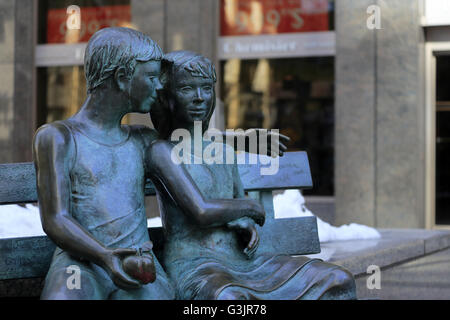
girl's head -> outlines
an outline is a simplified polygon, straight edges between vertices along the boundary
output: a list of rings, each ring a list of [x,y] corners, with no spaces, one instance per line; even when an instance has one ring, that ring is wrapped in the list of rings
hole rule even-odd
[[[203,128],[204,132],[208,127],[210,119],[215,107],[215,88],[216,76],[215,69],[210,60],[198,54],[188,51],[175,51],[164,56],[162,60],[161,69],[161,82],[164,88],[160,95],[160,105],[153,108],[150,112],[153,124],[160,134],[161,138],[168,138],[172,131],[181,127],[188,127],[193,125],[194,121],[202,121]]]

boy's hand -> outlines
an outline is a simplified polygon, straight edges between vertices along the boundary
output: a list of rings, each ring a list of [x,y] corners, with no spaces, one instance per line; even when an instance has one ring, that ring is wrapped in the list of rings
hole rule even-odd
[[[153,257],[151,254],[151,250],[153,246],[152,242],[147,242],[139,249],[137,253],[139,255],[128,256],[122,261],[124,271],[129,275],[138,280],[144,284],[147,284],[156,281],[156,272]]]
[[[124,290],[131,289],[137,289],[141,287],[141,283],[138,281],[130,277],[124,270],[122,265],[125,258],[129,256],[133,256],[137,253],[136,249],[128,248],[119,248],[117,249],[107,249],[107,250],[103,258],[103,266],[110,276],[113,282],[119,287]]]
[[[254,222],[251,218],[244,217],[228,223],[227,227],[237,232],[247,244],[244,250],[244,254],[246,254],[249,259],[253,256],[258,247],[259,243],[259,236]]]

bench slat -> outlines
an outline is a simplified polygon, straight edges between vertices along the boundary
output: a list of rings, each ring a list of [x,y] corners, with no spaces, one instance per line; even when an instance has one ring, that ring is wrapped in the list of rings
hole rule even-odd
[[[248,191],[256,191],[280,189],[287,189],[310,188],[313,186],[308,159],[306,152],[301,151],[297,152],[285,152],[283,157],[278,157],[278,172],[273,175],[261,175],[261,169],[270,167],[268,163],[270,157],[262,156],[258,156],[258,164],[250,164],[249,157],[253,156],[246,153],[241,157],[245,157],[245,164],[238,164],[241,179],[245,190]],[[238,162],[240,157],[238,156]],[[260,158],[263,158],[262,162]]]
[[[0,239],[0,280],[28,278],[44,277],[48,271],[53,253],[56,247],[54,243],[46,236]],[[260,232],[260,242],[258,250],[258,254],[267,253],[275,253],[296,255],[317,253],[320,252],[320,244],[317,235],[317,228],[316,217],[302,217],[298,218],[276,219],[268,219],[263,227],[257,227]],[[149,228],[149,234],[154,246],[154,251],[159,260],[163,244],[163,231],[161,227]]]
[[[53,253],[56,247],[54,243],[46,236],[38,236],[34,237],[12,238],[0,239],[0,280],[27,278],[44,277],[48,271]],[[161,227],[148,228],[150,237],[154,245],[154,251],[156,255],[161,251],[163,244],[163,231]]]
[[[320,244],[318,236],[317,224],[317,220],[315,216],[308,216],[306,217],[301,217],[277,219],[267,219],[265,224],[261,227],[257,226],[259,232],[260,238],[259,248],[257,250],[257,254],[265,253],[276,254],[300,255],[320,253]]]
[[[1,239],[0,244],[0,251],[1,255],[0,264],[0,279],[6,279],[29,278],[45,276],[48,270],[55,247],[52,241],[47,236],[40,236],[36,237],[13,238],[5,239]]]
[[[0,204],[25,203],[37,201],[35,169],[33,163],[29,162],[29,163],[0,164]]]
[[[261,175],[261,168],[268,167],[267,162],[261,163],[260,156],[257,156],[258,164],[249,164],[249,154],[243,154],[246,158],[246,164],[239,164],[239,170],[245,191],[271,190],[276,189],[308,188],[312,187],[312,182],[308,160],[306,152],[286,152],[284,156],[278,158],[279,164],[279,171],[274,175]],[[0,204],[22,203],[37,202],[36,181],[35,171],[33,163],[27,163],[0,164]],[[155,188],[148,179],[145,186],[145,192],[147,196],[151,195],[155,195]],[[264,159],[269,159],[269,157],[261,157]]]

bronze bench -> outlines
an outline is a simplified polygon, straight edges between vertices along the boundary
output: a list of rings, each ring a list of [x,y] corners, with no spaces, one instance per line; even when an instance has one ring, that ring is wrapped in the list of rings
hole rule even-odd
[[[284,156],[279,158],[279,171],[273,175],[261,175],[260,168],[266,166],[258,161],[258,164],[248,164],[248,157],[245,164],[239,164],[239,170],[244,187],[250,197],[257,199],[262,203],[266,211],[266,222],[262,229],[258,251],[284,253],[294,255],[320,253],[320,246],[317,230],[316,217],[304,217],[281,219],[274,219],[274,213],[272,195],[272,190],[287,189],[303,189],[312,187],[312,181],[306,152],[286,152]],[[0,297],[38,297],[42,288],[43,280],[47,272],[55,246],[49,238],[45,236],[0,239]],[[14,163],[12,164],[0,164],[0,204],[28,203],[37,202],[35,169],[33,163]],[[154,249],[157,257],[164,243],[162,228],[149,228],[149,234],[154,244]],[[144,187],[146,196],[155,195],[155,188],[149,180]]]

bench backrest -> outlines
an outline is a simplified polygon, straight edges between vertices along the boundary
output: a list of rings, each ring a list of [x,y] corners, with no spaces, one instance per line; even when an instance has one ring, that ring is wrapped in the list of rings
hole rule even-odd
[[[288,152],[282,157],[278,158],[278,172],[273,175],[261,175],[261,169],[270,166],[266,163],[271,159],[268,157],[256,156],[257,164],[250,164],[249,154],[245,154],[244,164],[239,164],[239,170],[245,191],[263,191],[279,189],[308,188],[312,187],[312,181],[306,152]],[[0,164],[0,204],[23,203],[37,202],[36,179],[34,166],[32,162],[22,163]],[[157,194],[153,185],[149,179],[145,186],[145,192],[147,196]]]
[[[278,158],[278,172],[273,175],[261,175],[261,168],[269,166],[263,157],[258,157],[257,164],[249,164],[248,154],[246,154],[246,164],[239,164],[239,170],[244,187],[252,198],[259,199],[265,208],[267,217],[266,222],[262,229],[259,251],[263,251],[293,254],[304,254],[321,252],[317,232],[316,217],[308,217],[274,220],[274,214],[272,196],[272,190],[279,189],[299,189],[312,187],[312,181],[306,152],[288,152],[282,157]],[[0,239],[0,279],[12,279],[38,277],[44,276],[48,269],[55,246],[47,236]],[[36,179],[33,163],[15,163],[13,164],[0,164],[0,204],[24,203],[37,202]],[[150,228],[149,233],[156,249],[161,248],[162,244],[162,228]],[[147,181],[145,187],[145,195],[155,195],[155,189],[151,181]]]

